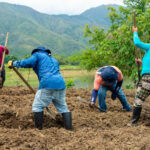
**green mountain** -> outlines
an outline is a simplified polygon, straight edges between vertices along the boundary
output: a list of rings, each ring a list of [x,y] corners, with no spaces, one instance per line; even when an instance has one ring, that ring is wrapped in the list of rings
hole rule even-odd
[[[69,56],[78,51],[86,46],[86,41],[83,37],[83,29],[86,24],[93,26],[99,26],[107,28],[109,27],[109,21],[106,15],[108,15],[107,6],[105,5],[90,9],[79,15],[70,16],[66,15],[51,15],[40,13],[29,7],[19,5],[4,3],[0,3],[0,18],[1,22],[0,27],[0,39],[1,43],[0,44],[4,45],[5,41],[6,33],[9,32],[8,47],[10,49],[10,53],[19,57],[26,55],[31,53],[32,49],[42,45],[52,50],[52,53],[63,56]]]
[[[81,14],[83,16],[89,19],[91,23],[92,22],[95,22],[97,24],[102,26],[102,27],[107,29],[110,24],[108,16],[108,12],[107,7],[110,6],[111,6],[117,9],[119,6],[117,5],[101,5],[101,6],[93,8],[90,9]]]

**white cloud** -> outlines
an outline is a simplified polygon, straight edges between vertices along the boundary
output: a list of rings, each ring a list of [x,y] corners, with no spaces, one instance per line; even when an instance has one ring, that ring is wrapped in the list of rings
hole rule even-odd
[[[6,2],[18,4],[25,5],[33,8],[41,12],[52,14],[79,14],[88,9],[94,7],[99,6],[103,4],[116,4],[123,5],[123,0],[0,0],[0,2]]]

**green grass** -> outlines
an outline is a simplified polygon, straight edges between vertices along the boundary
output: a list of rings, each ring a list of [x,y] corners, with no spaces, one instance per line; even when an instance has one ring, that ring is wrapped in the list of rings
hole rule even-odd
[[[26,86],[22,80],[20,78],[13,70],[14,69],[10,69],[6,66],[8,65],[5,65],[6,75],[6,79],[4,85],[7,86],[13,86],[22,85]],[[28,83],[33,87],[38,87],[39,83],[37,76],[32,69],[24,68],[19,68],[18,70]],[[74,76],[77,77],[77,75],[82,75],[78,73],[80,72],[76,71],[73,70],[73,71],[70,69],[76,69],[80,68],[78,66],[64,65],[62,66],[60,66],[61,73],[63,76],[66,82],[68,78],[72,78],[73,77],[74,79]],[[69,72],[68,70],[69,68]]]
[[[75,87],[82,87],[80,88],[89,87],[93,87],[94,78],[95,74],[95,70],[93,70],[89,72],[85,70],[82,70],[78,67],[80,66],[62,65],[64,66],[60,66],[60,71],[66,83],[69,81],[67,80],[73,80],[75,84]],[[6,72],[6,79],[4,85],[7,86],[14,86],[21,85],[26,86],[22,80],[19,77],[13,70],[8,68],[6,64],[5,66]],[[22,68],[18,70],[27,81],[32,87],[37,88],[39,84],[39,83],[38,79],[36,75],[32,69],[26,69]],[[122,88],[127,89],[131,89],[135,88],[135,87],[133,83],[128,77],[124,77],[124,80]]]
[[[13,86],[22,85],[26,86],[22,80],[20,78],[13,70],[14,69],[9,69],[5,64],[6,74],[6,79],[4,85],[7,86]],[[18,70],[28,83],[33,87],[38,87],[39,82],[37,77],[35,73],[34,73],[32,69],[26,69],[22,68]]]
[[[60,65],[60,70],[67,69],[80,69],[80,66],[70,65]]]

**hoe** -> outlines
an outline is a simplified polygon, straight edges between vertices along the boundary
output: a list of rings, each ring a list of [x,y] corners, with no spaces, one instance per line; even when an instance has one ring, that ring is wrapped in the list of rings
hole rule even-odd
[[[16,73],[28,87],[31,91],[34,95],[35,93],[35,92],[31,86],[29,84],[24,78],[18,71],[15,67],[12,67],[12,68]],[[49,107],[46,107],[46,109],[49,115],[54,119],[56,119],[56,113],[52,111]],[[2,69],[4,62],[5,57],[5,53],[4,51],[3,55],[1,69],[0,67],[1,71]],[[9,32],[7,32],[5,43],[5,47],[7,47],[7,44]],[[0,81],[1,79],[1,72],[0,73]]]
[[[34,95],[35,93],[34,89],[30,86],[30,85],[18,71],[15,67],[12,67],[12,68],[16,73],[28,87],[31,91]],[[49,115],[54,119],[56,119],[56,113],[52,111],[49,107],[46,107],[46,109]]]

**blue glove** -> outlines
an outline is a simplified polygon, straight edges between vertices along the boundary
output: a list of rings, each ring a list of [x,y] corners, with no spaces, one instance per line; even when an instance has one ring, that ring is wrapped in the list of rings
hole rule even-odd
[[[91,101],[89,102],[94,103],[96,102],[96,100],[98,92],[97,90],[93,89],[92,92],[91,97]]]
[[[123,81],[122,79],[121,81],[117,82],[114,92],[117,94],[119,91],[122,85]]]
[[[111,98],[113,99],[111,100],[115,100],[117,97],[117,93],[116,92],[112,92]]]
[[[117,82],[115,89],[112,93],[111,97],[114,101],[117,97],[117,95],[122,85],[123,81],[122,79],[121,81]]]

